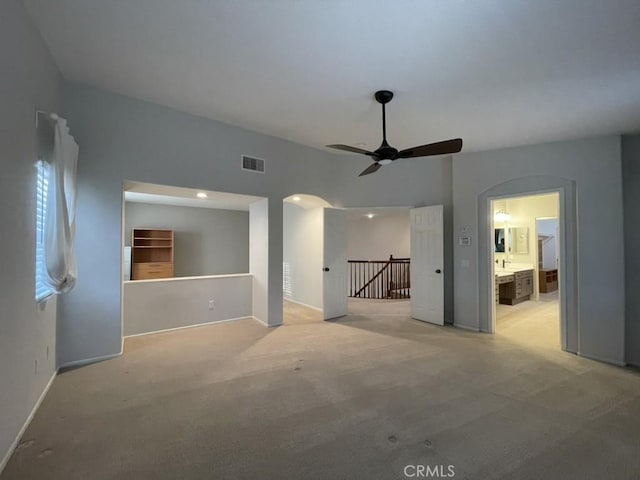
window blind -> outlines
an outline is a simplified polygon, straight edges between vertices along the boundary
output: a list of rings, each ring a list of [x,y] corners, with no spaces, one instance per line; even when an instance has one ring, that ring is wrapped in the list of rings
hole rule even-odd
[[[36,276],[35,295],[36,301],[40,302],[45,300],[56,292],[46,283],[45,246],[46,242],[45,233],[45,225],[47,213],[47,203],[49,187],[49,175],[50,169],[48,164],[42,160],[37,163],[37,175],[36,190],[37,194],[36,207],[36,263],[35,270]]]

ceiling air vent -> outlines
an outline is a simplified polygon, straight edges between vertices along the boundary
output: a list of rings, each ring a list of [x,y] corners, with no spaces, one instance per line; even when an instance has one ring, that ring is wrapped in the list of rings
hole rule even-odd
[[[251,171],[261,173],[265,173],[265,160],[258,158],[245,155],[242,155],[242,170]]]

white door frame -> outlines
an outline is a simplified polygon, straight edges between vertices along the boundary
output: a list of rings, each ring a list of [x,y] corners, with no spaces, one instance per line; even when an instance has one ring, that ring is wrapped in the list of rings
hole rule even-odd
[[[560,344],[562,350],[569,350],[567,331],[568,327],[568,310],[566,290],[567,280],[567,245],[565,232],[566,228],[566,201],[564,188],[556,188],[552,189],[537,190],[491,196],[486,196],[486,211],[490,213],[493,200],[502,200],[510,198],[532,196],[551,193],[558,193],[558,223],[560,240],[559,263],[559,309],[560,331]],[[485,257],[488,263],[487,268],[489,275],[487,283],[491,288],[484,292],[485,298],[489,298],[488,307],[489,307],[488,316],[490,323],[489,333],[495,333],[496,329],[495,282],[494,272],[495,266],[493,259],[493,248],[490,255],[479,255],[480,262]],[[494,220],[492,215],[487,215],[488,245],[494,245]]]

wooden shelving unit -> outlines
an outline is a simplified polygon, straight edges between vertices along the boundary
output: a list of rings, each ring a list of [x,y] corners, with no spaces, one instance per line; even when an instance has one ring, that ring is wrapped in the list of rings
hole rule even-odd
[[[539,272],[539,289],[540,293],[549,293],[554,291],[558,289],[558,269],[540,269]]]
[[[174,232],[170,230],[143,228],[132,229],[132,239],[131,243],[132,247],[132,280],[154,279],[161,278],[169,278],[174,276]]]

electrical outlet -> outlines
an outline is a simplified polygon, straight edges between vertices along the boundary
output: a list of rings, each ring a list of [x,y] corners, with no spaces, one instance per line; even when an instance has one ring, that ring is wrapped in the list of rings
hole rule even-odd
[[[214,300],[209,300],[208,305],[209,310],[213,310],[214,308]]]

